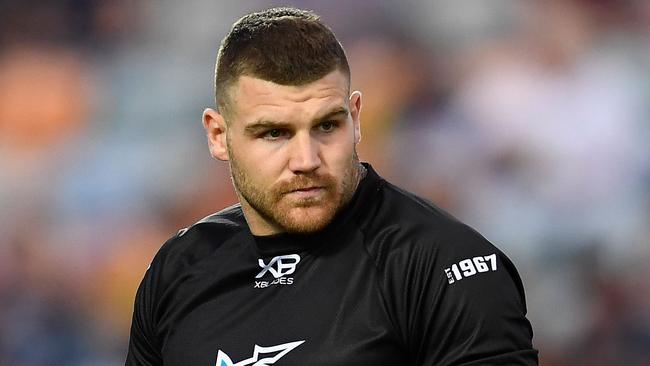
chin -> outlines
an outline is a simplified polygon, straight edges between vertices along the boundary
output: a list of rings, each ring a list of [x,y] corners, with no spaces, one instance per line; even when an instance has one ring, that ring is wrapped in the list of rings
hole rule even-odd
[[[303,208],[294,208],[290,214],[280,223],[287,232],[301,234],[308,234],[317,232],[323,230],[332,220],[334,216],[334,210],[330,207],[325,208],[317,207],[305,207]]]

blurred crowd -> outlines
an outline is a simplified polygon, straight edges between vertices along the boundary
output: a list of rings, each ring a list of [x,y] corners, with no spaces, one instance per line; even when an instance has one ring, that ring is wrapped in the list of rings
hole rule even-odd
[[[353,88],[363,91],[361,159],[370,162],[386,179],[426,197],[478,230],[512,257],[523,277],[541,365],[650,365],[650,37],[650,2],[643,0],[478,0],[332,1],[298,0],[281,2],[244,1],[0,0],[0,366],[81,365],[118,365],[124,363],[135,290],[157,248],[179,229],[236,201],[226,164],[210,159],[200,119],[202,109],[213,105],[213,65],[220,41],[235,20],[248,11],[285,4],[316,10],[340,37],[351,61]]]

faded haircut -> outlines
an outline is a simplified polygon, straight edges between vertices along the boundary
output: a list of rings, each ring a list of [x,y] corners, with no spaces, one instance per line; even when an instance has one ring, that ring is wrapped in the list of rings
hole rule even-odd
[[[236,83],[239,77],[243,75],[254,77],[283,85],[298,86],[313,82],[336,70],[341,71],[350,80],[350,70],[344,50],[331,29],[323,23],[315,12],[287,7],[280,7],[249,14],[236,21],[231,30],[222,41],[218,54],[215,70],[215,100],[220,113],[227,113],[229,106],[228,88]]]

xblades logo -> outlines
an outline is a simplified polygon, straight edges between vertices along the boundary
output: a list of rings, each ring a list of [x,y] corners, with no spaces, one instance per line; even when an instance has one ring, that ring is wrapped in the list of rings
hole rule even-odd
[[[266,281],[255,281],[254,288],[265,288],[270,286],[279,284],[284,285],[291,285],[293,282],[293,277],[284,277],[295,272],[297,264],[300,262],[300,256],[296,254],[277,256],[271,259],[268,264],[265,264],[263,260],[259,258],[258,263],[262,270],[256,275],[255,279],[260,279],[268,272],[275,278],[272,282]]]
[[[296,254],[289,254],[291,255],[276,256],[266,265],[262,259],[259,259],[258,262],[259,266],[262,267],[262,271],[255,278],[261,278],[265,275],[267,271],[271,273],[275,278],[279,278],[283,276],[291,274],[295,272],[296,266],[300,260],[300,256]],[[277,264],[277,270],[273,267]]]
[[[233,363],[229,356],[220,350],[218,352],[217,357],[216,366],[267,366],[272,365],[289,352],[305,342],[304,340],[267,347],[262,347],[255,344],[253,355],[252,357],[236,363]],[[260,356],[266,356],[261,359]]]

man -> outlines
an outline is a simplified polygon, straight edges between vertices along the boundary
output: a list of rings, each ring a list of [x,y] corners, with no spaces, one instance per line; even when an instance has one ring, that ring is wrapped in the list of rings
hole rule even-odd
[[[212,157],[229,162],[233,181],[240,203],[202,220],[171,238],[156,255],[137,292],[127,365],[312,365],[536,365],[537,353],[531,346],[532,330],[527,319],[523,289],[514,265],[498,250],[477,233],[427,202],[386,182],[367,164],[360,163],[355,150],[360,138],[361,92],[350,92],[350,71],[343,49],[331,31],[313,13],[290,8],[278,8],[243,16],[223,41],[217,58],[215,85],[218,110],[208,109],[202,115]]]

